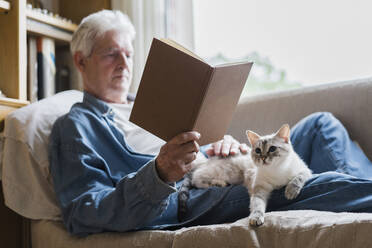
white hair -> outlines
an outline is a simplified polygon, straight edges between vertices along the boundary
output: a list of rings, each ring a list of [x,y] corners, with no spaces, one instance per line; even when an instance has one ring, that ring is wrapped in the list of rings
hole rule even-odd
[[[84,56],[89,56],[91,53],[95,42],[97,38],[101,36],[106,32],[110,30],[117,30],[126,34],[130,36],[131,41],[133,41],[135,36],[135,29],[128,16],[117,10],[102,10],[92,14],[84,18],[79,25],[77,30],[74,32],[70,46],[72,55],[74,55],[77,51],[81,51]]]

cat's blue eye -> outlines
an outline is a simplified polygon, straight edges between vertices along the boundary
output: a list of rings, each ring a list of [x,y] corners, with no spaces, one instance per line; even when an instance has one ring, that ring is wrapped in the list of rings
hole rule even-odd
[[[269,148],[269,152],[273,152],[276,151],[277,147],[273,146],[272,146]]]
[[[260,148],[256,148],[255,151],[257,154],[261,154],[261,149]]]

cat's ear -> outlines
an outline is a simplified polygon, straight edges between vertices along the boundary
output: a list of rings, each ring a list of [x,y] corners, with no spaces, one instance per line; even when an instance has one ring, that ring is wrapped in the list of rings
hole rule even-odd
[[[247,130],[246,133],[247,137],[249,141],[252,146],[259,140],[260,136],[254,132],[249,130]]]
[[[289,143],[290,137],[290,128],[288,124],[285,124],[277,131],[276,136],[282,138],[287,143]]]

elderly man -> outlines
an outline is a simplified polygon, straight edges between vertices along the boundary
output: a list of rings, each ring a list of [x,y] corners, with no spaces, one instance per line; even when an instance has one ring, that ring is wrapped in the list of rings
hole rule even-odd
[[[120,12],[104,10],[93,14],[83,19],[71,42],[71,49],[75,64],[82,76],[84,85],[84,99],[82,103],[75,104],[67,115],[63,116],[56,121],[51,134],[49,147],[50,163],[55,190],[62,212],[64,223],[71,233],[81,235],[106,231],[123,231],[143,229],[159,229],[201,224],[221,223],[248,216],[249,212],[249,195],[243,186],[213,187],[206,189],[193,189],[190,193],[189,207],[190,211],[184,222],[179,223],[177,219],[177,189],[190,168],[190,163],[202,154],[197,142],[201,134],[194,132],[181,133],[166,143],[128,121],[133,102],[128,98],[128,91],[132,77],[134,28],[127,17]],[[292,130],[292,140],[296,150],[316,173],[325,172],[309,180],[299,197],[291,201],[286,200],[282,191],[274,191],[267,210],[302,209],[311,209],[341,211],[371,211],[372,201],[367,195],[372,189],[371,181],[356,178],[352,176],[368,177],[372,178],[372,165],[361,151],[350,140],[343,126],[329,113],[314,114],[303,120]],[[247,147],[228,135],[222,140],[202,149],[206,156],[229,156],[240,152],[247,153]],[[358,168],[347,167],[356,163]],[[355,195],[355,189],[358,185],[360,190]],[[325,171],[339,171],[350,175],[333,172]],[[347,195],[347,199],[338,197]]]

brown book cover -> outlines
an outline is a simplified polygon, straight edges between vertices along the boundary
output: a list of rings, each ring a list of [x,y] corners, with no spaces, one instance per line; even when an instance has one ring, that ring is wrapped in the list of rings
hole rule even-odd
[[[160,40],[154,38],[150,50],[131,114],[130,121],[166,141],[185,131],[197,131],[202,134],[198,145],[205,145],[222,139],[229,125],[253,63],[249,62],[226,64],[215,66],[210,65],[194,54],[173,41],[164,39]]]

